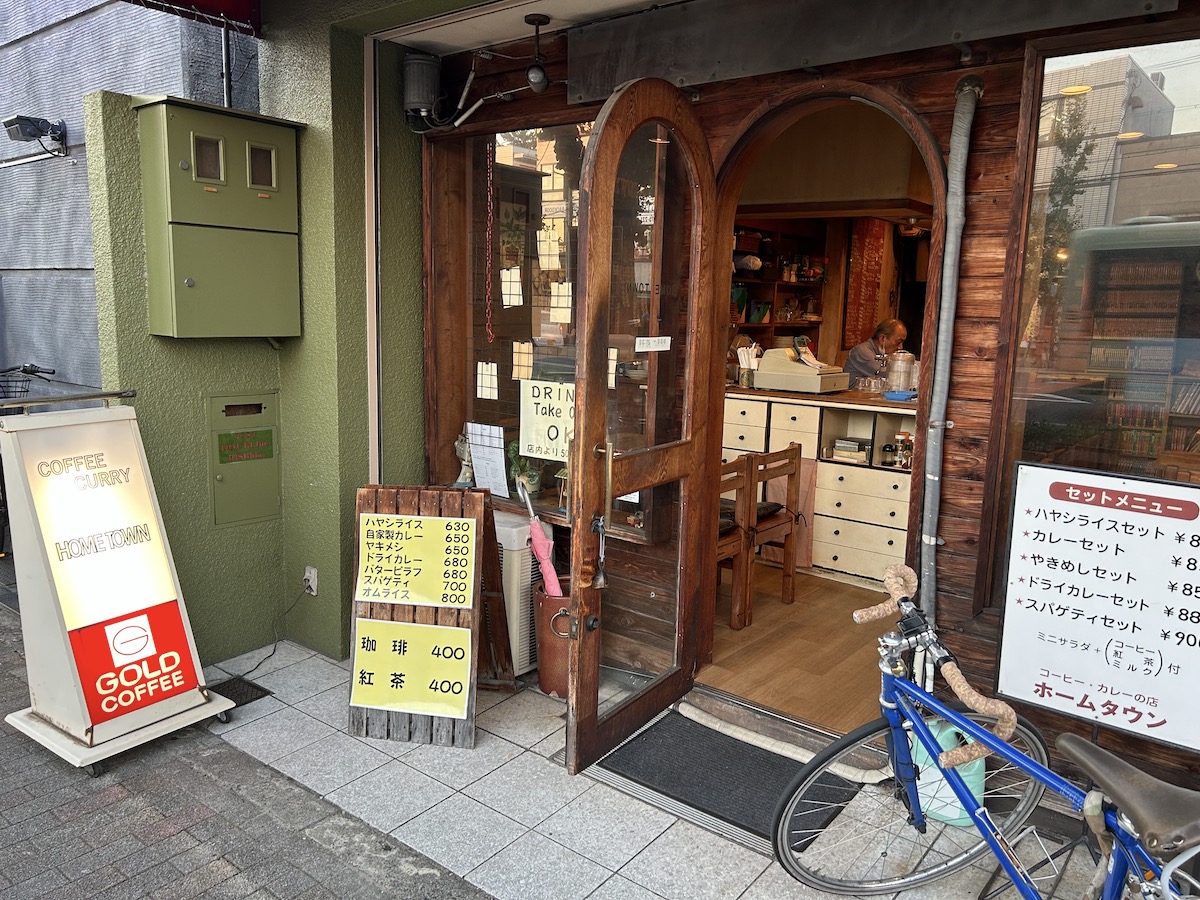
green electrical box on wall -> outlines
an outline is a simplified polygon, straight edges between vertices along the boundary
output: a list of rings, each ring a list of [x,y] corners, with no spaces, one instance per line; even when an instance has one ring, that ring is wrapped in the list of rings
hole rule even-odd
[[[170,97],[134,97],[132,106],[138,111],[147,260],[150,333],[174,337],[282,337],[300,335],[298,199],[296,134],[301,124]]]
[[[281,493],[278,394],[272,392],[255,395],[206,396],[210,434],[210,485],[215,526],[232,525],[277,518],[281,515]]]

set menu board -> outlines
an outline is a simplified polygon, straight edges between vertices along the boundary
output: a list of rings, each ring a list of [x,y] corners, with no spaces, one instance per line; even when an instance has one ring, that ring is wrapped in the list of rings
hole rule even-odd
[[[356,616],[351,706],[457,719],[468,716],[473,660],[471,628],[441,623],[436,624]],[[361,603],[440,608],[451,611],[472,609],[475,579],[476,520],[470,518],[371,513],[361,513],[359,521],[359,563],[355,599]]]
[[[1143,737],[1195,750],[1200,748],[1200,723],[1193,714],[1195,687],[1200,670],[1200,486],[1144,480],[1030,464],[1017,465],[998,689],[1006,696]]]

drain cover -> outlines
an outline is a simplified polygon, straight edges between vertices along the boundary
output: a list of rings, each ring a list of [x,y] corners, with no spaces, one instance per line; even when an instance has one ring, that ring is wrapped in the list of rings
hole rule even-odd
[[[259,699],[271,695],[271,691],[240,676],[236,676],[225,681],[209,686],[211,690],[234,702],[235,707],[240,707]]]

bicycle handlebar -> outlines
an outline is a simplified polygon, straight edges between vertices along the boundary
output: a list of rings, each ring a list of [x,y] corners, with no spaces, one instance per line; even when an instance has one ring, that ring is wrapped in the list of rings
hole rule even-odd
[[[1011,705],[999,699],[981,694],[970,685],[952,657],[941,665],[940,672],[957,697],[973,711],[993,717],[997,720],[993,732],[1000,740],[1008,741],[1016,728],[1016,714]],[[917,590],[916,573],[907,565],[892,565],[885,568],[884,581],[889,597],[881,603],[854,611],[853,618],[858,625],[900,612],[900,600],[910,600]],[[976,742],[944,751],[939,755],[939,763],[944,768],[951,768],[986,756],[990,751],[984,744]],[[936,639],[933,623],[928,625],[929,632]]]
[[[30,363],[26,364],[0,369],[0,374],[5,374],[17,372],[28,375],[42,375],[40,374],[52,375],[56,373],[55,368],[46,368]]]

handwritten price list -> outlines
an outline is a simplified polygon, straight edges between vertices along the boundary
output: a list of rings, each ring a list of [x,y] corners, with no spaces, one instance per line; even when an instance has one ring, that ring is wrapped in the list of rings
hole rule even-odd
[[[999,680],[1002,694],[1145,737],[1193,749],[1200,749],[1200,722],[1192,712],[1200,659],[1200,487],[1022,464],[1017,472]]]
[[[355,600],[363,602],[382,602],[453,608],[471,608],[473,601],[476,526],[475,519],[364,513],[360,515],[359,539],[360,545]]]
[[[467,717],[471,655],[471,629],[357,618],[350,704],[356,706],[462,719]]]

